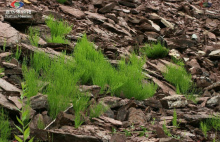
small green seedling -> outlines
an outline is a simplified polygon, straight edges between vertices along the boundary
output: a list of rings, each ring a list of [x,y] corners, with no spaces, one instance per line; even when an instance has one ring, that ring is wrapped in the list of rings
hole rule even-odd
[[[170,137],[172,136],[172,135],[168,129],[167,129],[166,125],[166,121],[164,119],[163,129],[166,135]]]
[[[16,140],[19,142],[27,142],[27,140],[30,136],[30,132],[29,121],[28,123],[29,119],[29,110],[28,106],[23,103],[23,100],[26,95],[27,95],[26,92],[26,85],[22,84],[22,89],[23,93],[21,93],[20,100],[21,105],[22,103],[22,108],[21,110],[17,108],[20,111],[21,115],[21,119],[16,116],[17,120],[21,126],[20,128],[18,125],[15,125],[15,126],[23,135],[23,137],[21,138],[16,135],[14,135]],[[33,142],[34,138],[33,136],[28,142]]]
[[[208,132],[207,126],[205,122],[201,122],[200,125],[200,127],[205,137],[207,137],[207,130]]]
[[[18,44],[17,46],[16,53],[15,52],[15,57],[18,61],[19,60],[21,53],[21,47],[20,49]]]

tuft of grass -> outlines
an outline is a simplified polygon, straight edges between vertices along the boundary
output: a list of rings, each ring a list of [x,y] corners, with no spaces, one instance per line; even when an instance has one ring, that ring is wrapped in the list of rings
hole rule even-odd
[[[7,41],[5,38],[3,46],[3,51],[5,52],[6,51],[6,47]]]
[[[6,114],[5,113],[3,108],[1,108],[0,115],[0,142],[4,142],[8,141],[9,138],[11,134],[11,130],[10,123]]]
[[[177,93],[187,94],[188,91],[192,85],[191,76],[185,69],[183,66],[179,66],[169,65],[168,64],[167,69],[165,73],[163,73],[164,78],[169,82],[174,85],[177,89]]]
[[[220,131],[220,118],[218,117],[213,116],[212,118],[206,120],[206,122],[208,129],[209,130],[213,128],[217,131]]]
[[[65,35],[66,35],[71,32],[72,28],[72,25],[69,25],[66,21],[58,20],[54,20],[54,18],[51,14],[46,20],[46,24],[50,29],[51,34],[51,38],[47,39],[49,41],[47,42],[58,43],[68,43],[67,39],[66,41],[65,39]]]
[[[142,80],[146,79],[142,73],[142,67],[144,63],[144,59],[140,59],[134,54],[131,55],[130,60],[128,64],[126,64],[125,59],[120,60],[119,69],[113,68],[110,63],[106,60],[101,52],[94,49],[93,44],[88,41],[85,34],[80,41],[79,41],[74,50],[75,51],[73,55],[75,59],[77,66],[77,70],[81,73],[80,80],[82,84],[93,84],[98,85],[104,90],[106,85],[110,86],[108,91],[114,95],[121,96],[123,93],[123,97],[130,98],[134,97],[136,99],[140,100],[148,98],[154,95],[157,88],[157,86],[152,83],[142,84]]]
[[[62,4],[63,4],[68,0],[58,0],[56,1]]]
[[[141,53],[144,55],[145,55],[149,58],[155,59],[156,58],[162,58],[167,56],[169,52],[169,49],[168,49],[159,43],[155,44],[147,44],[141,49]]]
[[[164,131],[167,136],[171,137],[172,135],[168,129],[167,129],[166,125],[166,121],[164,119],[164,125],[163,123],[162,127]]]
[[[90,118],[98,117],[103,114],[103,113],[109,109],[108,107],[104,105],[100,102],[100,103],[93,105],[95,106],[90,107]]]
[[[200,127],[205,137],[207,137],[207,133],[208,129],[206,123],[205,122],[201,122],[200,125]]]
[[[21,47],[20,49],[18,45],[17,44],[16,54],[15,52],[15,57],[18,61],[19,60],[21,53]]]
[[[77,128],[83,124],[84,120],[84,118],[82,116],[83,113],[85,113],[86,108],[87,110],[88,104],[90,97],[89,97],[85,95],[79,95],[75,97],[74,96],[73,102],[72,100],[73,105],[75,120],[74,119],[75,124],[75,128]]]
[[[175,126],[177,129],[179,126],[179,124],[177,124],[177,116],[176,109],[174,109],[172,122],[173,126]]]
[[[0,67],[0,79],[2,77],[1,73],[5,72],[4,71],[4,69]]]
[[[39,30],[34,28],[30,26],[28,29],[28,38],[31,44],[32,45],[38,47],[39,37],[40,33]]]
[[[37,122],[37,128],[40,129],[44,129],[45,127],[45,125],[42,119],[41,120],[40,116]]]

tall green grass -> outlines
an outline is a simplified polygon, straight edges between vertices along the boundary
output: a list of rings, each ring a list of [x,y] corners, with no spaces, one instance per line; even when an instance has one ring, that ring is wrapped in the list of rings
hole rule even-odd
[[[8,118],[3,109],[4,108],[1,108],[0,115],[0,142],[7,142],[10,137],[11,133],[11,132],[10,121],[9,123]]]
[[[127,65],[124,59],[120,60],[119,69],[116,69],[111,66],[109,62],[107,62],[103,54],[99,51],[97,52],[91,43],[87,39],[86,35],[84,35],[75,48],[74,56],[77,65],[77,69],[81,71],[81,77],[80,77],[82,84],[92,84],[99,85],[104,90],[105,85],[110,85],[110,92],[114,95],[120,96],[122,94],[127,98],[133,98],[140,100],[148,98],[153,96],[157,88],[157,86],[152,83],[142,84],[142,80],[144,80],[144,76],[142,73],[142,67],[145,62],[144,59],[140,59],[134,54],[131,55],[129,63]]]
[[[39,39],[40,34],[39,29],[34,28],[30,26],[28,29],[28,38],[31,44],[32,45],[38,47],[38,43],[40,38]]]
[[[167,69],[165,73],[163,73],[163,75],[166,80],[174,85],[175,85],[177,93],[187,94],[190,88],[192,87],[193,83],[191,80],[191,74],[188,73],[184,67],[184,65],[180,60],[177,64],[180,66],[170,65],[169,66],[168,64]]]
[[[72,28],[72,25],[69,25],[66,21],[58,20],[54,20],[54,18],[51,14],[48,19],[47,17],[46,21],[46,25],[50,28],[51,36],[51,37],[47,39],[48,42],[57,43],[68,43],[67,39],[66,41],[65,39],[65,35],[66,35],[71,32]],[[62,1],[64,0],[59,0]]]
[[[167,56],[169,52],[169,49],[168,49],[159,43],[155,44],[147,44],[140,50],[142,54],[146,55],[148,58],[154,58],[152,59],[158,58],[162,58]]]
[[[125,60],[121,60],[118,69],[115,69],[105,58],[101,51],[96,51],[92,43],[88,41],[85,34],[79,41],[76,46],[73,55],[74,60],[67,60],[64,55],[64,54],[56,59],[51,60],[45,53],[35,53],[31,58],[30,64],[32,68],[28,69],[25,65],[23,68],[24,76],[27,86],[29,92],[28,97],[35,96],[41,86],[38,85],[36,80],[41,80],[49,83],[43,93],[48,95],[49,107],[49,113],[54,119],[60,111],[65,110],[69,105],[72,99],[80,98],[78,94],[79,94],[77,84],[92,84],[101,86],[102,92],[106,89],[105,86],[109,84],[109,91],[112,95],[121,96],[123,93],[123,97],[131,98],[133,97],[139,100],[145,99],[153,96],[156,91],[157,87],[156,85],[150,82],[147,84],[143,84],[142,82],[145,78],[142,74],[142,67],[144,63],[144,59],[138,59],[136,55],[132,53],[129,63],[126,63]],[[101,113],[99,105],[94,108]],[[100,113],[93,112],[92,117],[97,115]],[[82,123],[78,121],[77,124]],[[79,120],[79,115],[77,118]]]

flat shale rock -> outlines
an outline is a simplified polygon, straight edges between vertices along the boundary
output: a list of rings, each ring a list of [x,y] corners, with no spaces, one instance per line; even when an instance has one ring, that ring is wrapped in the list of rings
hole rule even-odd
[[[8,23],[4,23],[0,21],[0,46],[3,46],[4,44],[4,42],[6,42],[6,46],[10,46],[18,43],[20,39],[20,37],[19,33],[15,28],[11,27]]]
[[[0,93],[0,106],[7,109],[18,112],[17,107],[6,98],[6,96],[4,96],[4,95]]]
[[[11,84],[5,80],[1,78],[0,79],[0,89],[1,87],[3,89],[3,93],[4,91],[6,95],[11,96],[20,96],[21,90],[19,89],[15,86]]]
[[[188,103],[185,97],[181,95],[173,95],[171,96],[165,97],[160,100],[163,107],[168,109],[169,108],[178,108],[185,107]]]
[[[128,120],[131,124],[144,124],[146,121],[146,117],[144,113],[141,109],[137,109],[133,107],[132,107],[129,109]]]
[[[124,99],[124,100],[120,98],[116,97],[106,96],[108,97],[105,97],[98,100],[101,102],[102,102],[107,105],[111,108],[115,108],[123,106],[127,104],[129,100],[128,99]]]
[[[68,6],[60,5],[60,7],[63,12],[71,15],[78,19],[81,19],[85,17],[85,16],[84,12],[78,9],[73,8]]]
[[[212,107],[216,106],[220,104],[220,95],[216,95],[218,96],[215,96],[209,99],[206,104],[207,107]]]
[[[38,93],[37,95],[30,98],[30,105],[32,109],[37,110],[44,109],[48,109],[48,102],[47,95],[45,95]]]

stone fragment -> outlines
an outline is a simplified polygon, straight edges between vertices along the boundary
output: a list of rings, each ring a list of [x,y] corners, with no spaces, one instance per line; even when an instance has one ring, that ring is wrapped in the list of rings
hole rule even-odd
[[[32,97],[31,97],[29,101],[30,101],[30,104],[31,108],[35,110],[48,109],[48,102],[47,95],[43,95],[39,93],[38,94]]]
[[[186,98],[182,95],[174,95],[166,97],[165,97],[161,99],[161,103],[164,108],[179,108],[184,107],[188,104]]]
[[[111,12],[114,7],[115,7],[115,3],[113,2],[111,3],[109,3],[100,9],[99,8],[99,13],[107,13]]]
[[[4,23],[0,21],[0,46],[3,46],[6,42],[6,46],[11,46],[17,44],[19,42],[20,38],[19,32],[8,24],[9,23]],[[2,56],[1,54],[0,56]]]
[[[120,107],[126,105],[128,102],[128,100],[124,99],[126,100],[120,99],[122,98],[108,96],[100,99],[99,98],[99,102],[102,102],[107,105],[111,108],[113,109],[114,108]]]
[[[206,104],[207,107],[212,107],[216,106],[220,104],[220,95],[216,95],[218,96],[215,96],[209,99]]]
[[[17,108],[14,104],[7,100],[6,96],[4,96],[4,95],[0,93],[0,106],[7,109],[18,112]]]
[[[145,115],[141,109],[137,109],[133,107],[132,107],[129,109],[128,120],[131,124],[144,124],[146,122]]]
[[[0,79],[0,88],[4,89],[2,90],[6,92],[6,95],[11,96],[20,96],[21,90],[16,87],[5,80],[1,78]]]
[[[85,17],[85,16],[84,12],[78,9],[73,8],[68,6],[60,5],[61,10],[65,13],[69,14],[77,18],[77,19],[81,19]]]

